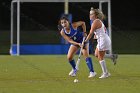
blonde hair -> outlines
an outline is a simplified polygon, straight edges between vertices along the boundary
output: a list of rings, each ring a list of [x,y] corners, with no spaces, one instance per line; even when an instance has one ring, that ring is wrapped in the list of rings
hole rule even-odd
[[[95,9],[92,7],[91,6],[90,13],[90,14],[94,12],[95,15],[98,19],[103,20],[105,19],[105,17],[103,13],[100,9]]]

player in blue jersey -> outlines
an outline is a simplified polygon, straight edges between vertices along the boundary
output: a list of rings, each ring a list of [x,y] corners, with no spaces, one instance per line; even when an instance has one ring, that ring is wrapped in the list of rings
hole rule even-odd
[[[76,76],[77,71],[74,58],[73,58],[76,53],[81,46],[82,48],[82,43],[81,45],[84,36],[87,36],[86,31],[86,27],[85,22],[81,21],[76,22],[72,23],[69,22],[68,18],[64,17],[60,18],[60,19],[58,27],[59,26],[60,33],[63,38],[70,43],[71,43],[70,47],[68,51],[67,58],[69,62],[72,67],[72,71],[70,71],[69,75],[72,76]],[[93,63],[92,65],[92,60],[89,56],[88,46],[88,42],[84,47],[82,51],[82,53],[86,61],[86,63],[89,69],[89,75],[88,77],[90,78],[95,76],[96,74],[96,72],[94,72]],[[77,29],[80,25],[81,26],[83,30],[83,32]]]

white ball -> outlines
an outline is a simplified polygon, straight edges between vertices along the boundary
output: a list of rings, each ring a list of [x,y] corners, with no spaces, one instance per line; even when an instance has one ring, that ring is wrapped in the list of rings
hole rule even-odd
[[[74,79],[74,83],[77,83],[78,81],[78,79]]]

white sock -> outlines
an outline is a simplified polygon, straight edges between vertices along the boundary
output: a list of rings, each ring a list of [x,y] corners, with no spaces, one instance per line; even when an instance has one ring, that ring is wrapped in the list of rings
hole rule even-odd
[[[98,62],[100,63],[103,73],[107,73],[106,63],[105,60],[102,60]]]

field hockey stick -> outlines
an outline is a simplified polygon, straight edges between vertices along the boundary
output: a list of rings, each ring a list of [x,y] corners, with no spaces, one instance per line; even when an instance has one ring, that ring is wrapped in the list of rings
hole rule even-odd
[[[82,52],[83,47],[84,45],[85,37],[83,37],[82,46],[80,49],[80,53],[79,53],[77,62],[76,63],[76,69],[79,70],[80,59]]]

